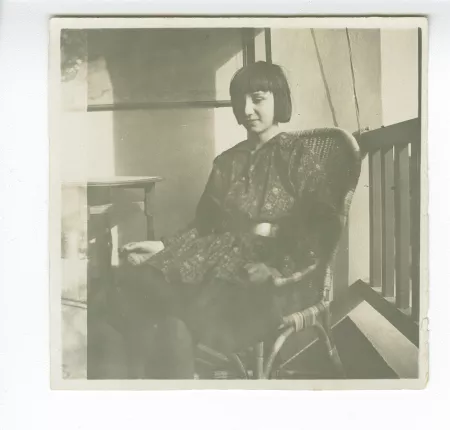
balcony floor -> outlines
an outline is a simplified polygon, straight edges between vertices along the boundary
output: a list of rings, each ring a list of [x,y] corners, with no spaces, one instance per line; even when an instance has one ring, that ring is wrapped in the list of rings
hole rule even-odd
[[[350,317],[347,317],[333,328],[334,339],[340,355],[348,379],[394,379],[399,378],[394,371],[386,362]],[[312,378],[317,379],[330,377],[331,370],[327,361],[326,356],[320,345],[317,343],[312,346],[300,356],[291,361],[286,367],[287,371],[293,371],[291,379],[307,379]]]

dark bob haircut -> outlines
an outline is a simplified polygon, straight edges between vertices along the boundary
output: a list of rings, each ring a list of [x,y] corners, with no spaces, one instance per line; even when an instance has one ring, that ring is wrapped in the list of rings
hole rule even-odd
[[[237,121],[241,125],[244,121],[245,115],[244,111],[245,105],[245,95],[260,91],[269,91],[273,93],[274,97],[274,122],[279,123],[285,123],[290,121],[292,112],[292,106],[290,90],[285,74],[280,66],[262,61],[246,65],[235,73],[230,84],[230,94],[233,111]]]

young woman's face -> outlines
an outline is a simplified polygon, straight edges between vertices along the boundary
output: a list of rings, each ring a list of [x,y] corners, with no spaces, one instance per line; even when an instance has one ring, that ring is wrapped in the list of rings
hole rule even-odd
[[[246,94],[245,99],[243,124],[248,131],[254,133],[259,134],[265,131],[274,125],[274,100],[273,93],[269,91],[258,91],[250,94]]]

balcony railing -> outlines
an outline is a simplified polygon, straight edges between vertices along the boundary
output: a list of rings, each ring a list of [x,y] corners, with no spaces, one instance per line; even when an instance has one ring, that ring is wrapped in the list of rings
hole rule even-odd
[[[420,196],[421,181],[420,177],[421,141],[420,122],[418,118],[364,133],[358,139],[364,155],[368,157],[369,169],[370,211],[370,285],[365,285],[365,298],[414,343],[418,345],[419,330],[418,325],[420,310]]]

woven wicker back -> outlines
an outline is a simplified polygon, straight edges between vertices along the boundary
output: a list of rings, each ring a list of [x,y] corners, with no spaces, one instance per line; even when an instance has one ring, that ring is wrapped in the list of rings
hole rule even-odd
[[[348,219],[348,215],[354,192],[358,182],[361,168],[361,159],[358,145],[354,137],[344,130],[337,128],[323,128],[291,133],[297,137],[299,144],[308,147],[312,152],[318,156],[326,175],[326,181],[333,185],[331,189],[338,193],[339,209],[341,217],[341,232],[342,232]],[[336,242],[332,251],[332,257],[327,265],[323,287],[323,301],[330,302],[333,283],[333,272],[332,268],[338,248],[339,241]]]

